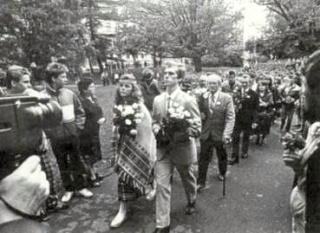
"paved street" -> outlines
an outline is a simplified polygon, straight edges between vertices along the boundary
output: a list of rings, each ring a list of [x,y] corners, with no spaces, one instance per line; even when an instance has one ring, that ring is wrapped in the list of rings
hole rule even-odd
[[[178,174],[175,174],[173,182],[172,218],[171,233],[289,233],[291,229],[289,202],[289,197],[292,180],[292,171],[283,165],[281,158],[281,146],[279,139],[278,125],[274,125],[265,146],[257,146],[251,143],[250,157],[245,160],[241,160],[239,165],[229,167],[227,182],[226,197],[222,198],[222,182],[217,180],[217,169],[214,160],[210,166],[208,181],[210,188],[199,194],[197,204],[197,213],[192,216],[183,215],[186,204],[185,195]],[[118,229],[109,229],[109,224],[112,218],[116,214],[118,206],[117,195],[116,175],[114,174],[104,180],[101,187],[94,189],[95,194],[94,198],[89,200],[74,198],[69,210],[52,215],[49,222],[56,232],[63,233],[98,233],[102,232],[125,233],[151,233],[155,225],[155,207],[154,202],[148,202],[144,198],[131,205],[132,212],[129,219]]]

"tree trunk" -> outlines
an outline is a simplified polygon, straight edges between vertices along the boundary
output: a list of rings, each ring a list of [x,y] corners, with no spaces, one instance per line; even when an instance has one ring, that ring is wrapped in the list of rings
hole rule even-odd
[[[195,69],[195,72],[201,72],[202,70],[202,66],[201,57],[194,57],[192,58],[193,60],[194,65]]]
[[[153,67],[157,67],[158,65],[158,63],[156,57],[156,53],[154,53],[152,54],[153,62]]]
[[[92,58],[88,57],[89,65],[92,75],[94,72],[92,64],[91,59]]]
[[[101,59],[101,58],[98,54],[96,57],[98,63],[100,74],[103,72],[103,65]]]

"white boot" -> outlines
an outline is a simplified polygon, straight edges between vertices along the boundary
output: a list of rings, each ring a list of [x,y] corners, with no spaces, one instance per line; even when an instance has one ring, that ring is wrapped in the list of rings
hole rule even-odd
[[[111,222],[110,227],[113,228],[117,228],[121,226],[123,222],[127,219],[127,206],[126,202],[120,201],[120,205],[119,210],[117,214],[113,220]]]

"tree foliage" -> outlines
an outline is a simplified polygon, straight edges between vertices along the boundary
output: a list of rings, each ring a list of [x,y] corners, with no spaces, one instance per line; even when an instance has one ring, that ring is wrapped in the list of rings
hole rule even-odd
[[[33,62],[37,64],[38,68],[43,69],[47,63],[51,61],[51,57],[65,56],[71,68],[75,68],[84,60],[84,55],[82,52],[83,43],[79,38],[83,37],[84,31],[83,26],[76,21],[74,12],[66,8],[64,1],[49,1],[43,0],[39,1],[31,0],[18,1],[14,0],[2,0],[0,8],[0,39],[1,64],[4,66],[15,63],[23,65],[27,67]]]
[[[320,12],[319,0],[307,0],[303,1],[297,0],[254,0],[257,4],[266,6],[270,10],[269,21],[269,26],[265,31],[264,39],[266,48],[270,48],[270,52],[280,57],[292,57],[305,55],[311,53],[318,47],[320,38],[317,32],[316,24],[319,24]]]
[[[225,0],[181,0],[173,1],[165,0],[154,2],[141,0],[135,1],[133,5],[129,5],[127,15],[129,20],[133,23],[132,26],[123,29],[123,34],[133,40],[141,41],[143,49],[155,56],[162,56],[169,53],[176,57],[188,57],[193,59],[195,65],[196,71],[201,71],[201,59],[204,55],[219,52],[238,41],[241,34],[238,22],[242,17],[241,13],[231,9],[231,5]]]

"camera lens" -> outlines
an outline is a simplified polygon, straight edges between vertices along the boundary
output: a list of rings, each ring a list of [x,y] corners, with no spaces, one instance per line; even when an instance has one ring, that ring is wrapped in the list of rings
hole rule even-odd
[[[22,114],[24,115],[25,125],[28,128],[40,127],[41,128],[48,128],[56,126],[62,121],[62,114],[61,109],[58,103],[53,101],[52,102],[44,103],[40,103],[36,105],[26,107],[25,109],[22,109]]]

